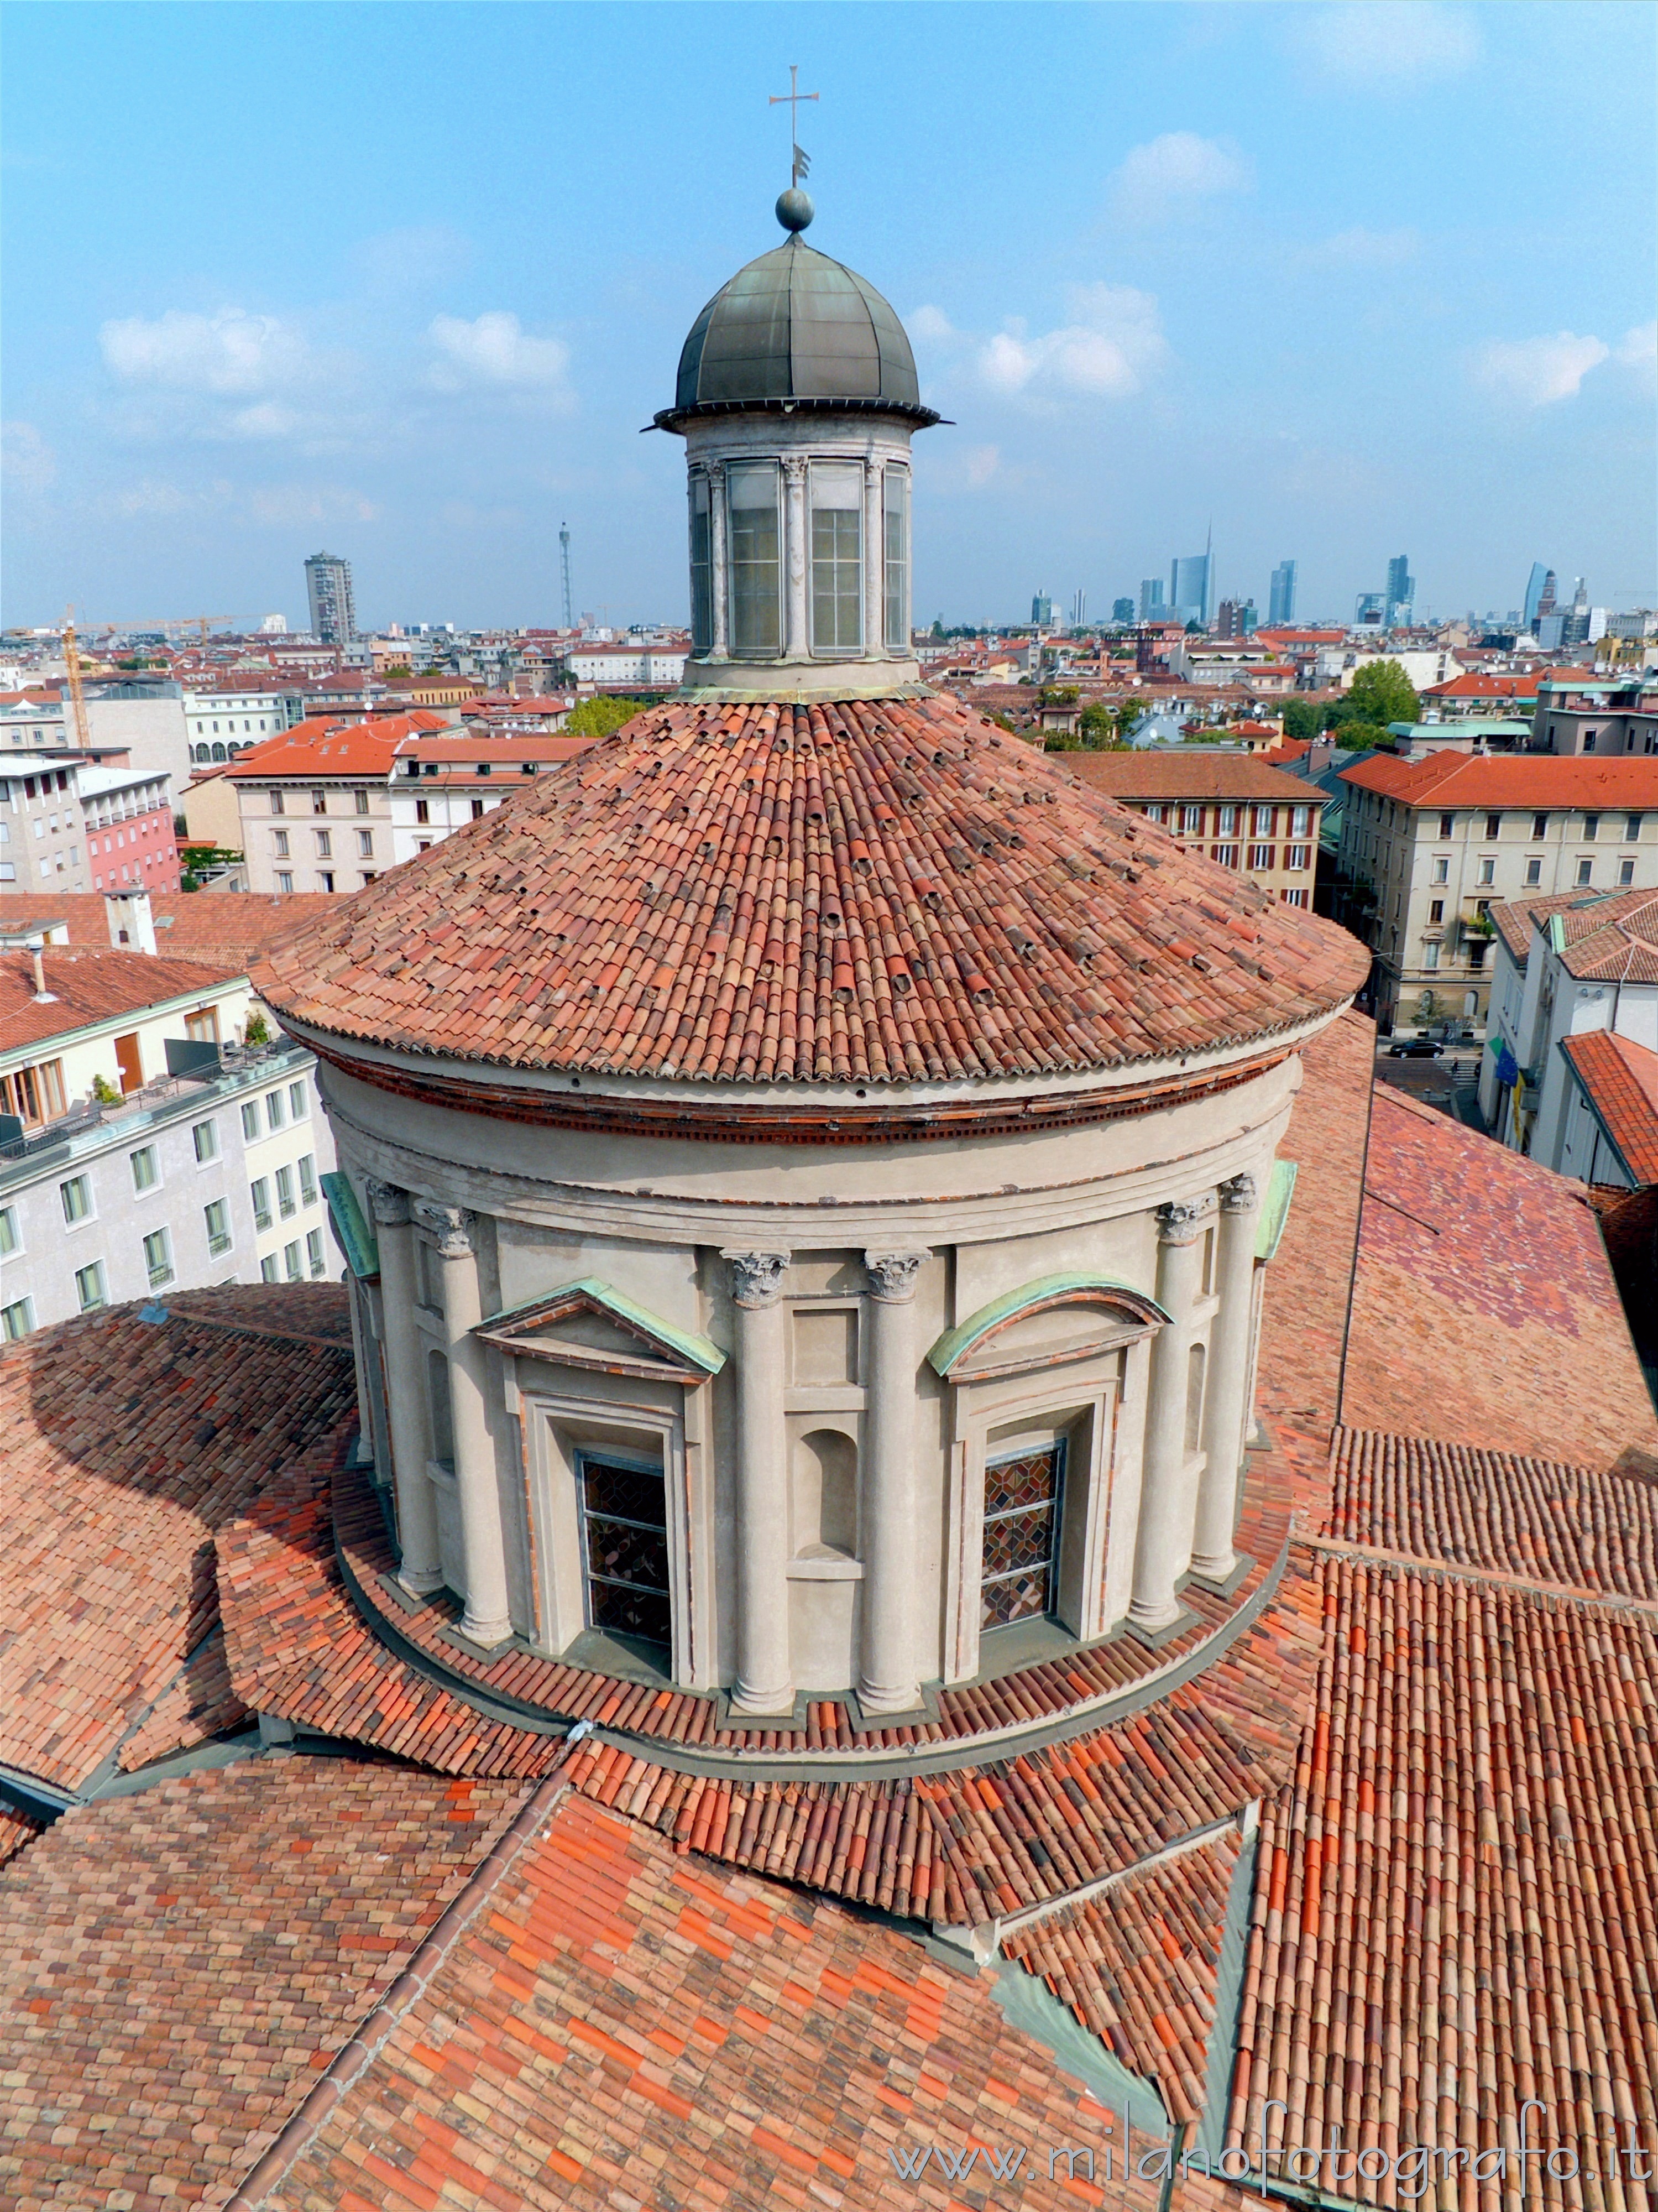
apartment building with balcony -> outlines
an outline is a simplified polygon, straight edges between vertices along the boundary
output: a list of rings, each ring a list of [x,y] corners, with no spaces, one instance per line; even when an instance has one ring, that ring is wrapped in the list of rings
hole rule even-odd
[[[374,880],[394,861],[390,787],[400,744],[407,739],[451,727],[442,714],[422,709],[343,726],[313,717],[243,753],[222,773],[236,794],[248,889],[254,893],[353,892]]]
[[[1523,897],[1658,886],[1658,759],[1486,756],[1442,752],[1419,761],[1374,753],[1342,773],[1351,793],[1343,817],[1335,887],[1335,915],[1370,944],[1376,955],[1374,1009],[1385,1029],[1454,1022],[1484,1028],[1490,999],[1494,907]]]
[[[1325,794],[1316,787],[1245,754],[1214,752],[1182,746],[1160,750],[1067,753],[1064,762],[1081,781],[1169,830],[1182,845],[1224,866],[1248,874],[1284,903],[1306,909],[1312,906]]]
[[[289,1042],[249,1046],[243,1041],[255,1004],[246,976],[134,951],[83,951],[64,945],[63,924],[0,940],[0,1333],[8,1340],[108,1304],[214,1284],[313,1279],[337,1271],[326,1235],[319,1181],[333,1166],[332,1137],[316,1097],[313,1055]]]
[[[1649,672],[1610,679],[1589,678],[1580,670],[1558,671],[1538,686],[1532,745],[1549,753],[1604,757],[1653,757],[1658,754],[1658,683]]]
[[[0,759],[0,895],[33,898],[58,890],[73,893],[132,889],[166,892],[178,890],[180,879],[170,777],[164,770],[131,765],[102,765],[94,755],[75,752]]]

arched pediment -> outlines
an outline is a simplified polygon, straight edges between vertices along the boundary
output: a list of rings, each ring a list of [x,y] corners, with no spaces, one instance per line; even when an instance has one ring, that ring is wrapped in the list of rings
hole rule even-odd
[[[987,1303],[936,1341],[926,1358],[939,1376],[957,1381],[1060,1364],[1139,1338],[1168,1321],[1169,1316],[1150,1295],[1114,1278],[1090,1273],[1061,1273],[1038,1278]]]
[[[720,1371],[727,1355],[707,1336],[677,1328],[599,1278],[586,1278],[565,1285],[529,1304],[482,1322],[474,1333],[484,1341],[515,1356],[537,1358],[559,1364],[699,1384]]]

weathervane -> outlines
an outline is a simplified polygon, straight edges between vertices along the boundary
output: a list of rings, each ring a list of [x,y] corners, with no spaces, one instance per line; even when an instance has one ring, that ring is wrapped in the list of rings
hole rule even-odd
[[[798,143],[798,106],[801,100],[817,100],[820,96],[817,93],[799,94],[798,90],[798,65],[791,64],[791,91],[787,95],[770,95],[768,104],[776,105],[786,102],[791,107],[791,131],[793,155],[792,189],[798,189],[810,172],[810,159]]]

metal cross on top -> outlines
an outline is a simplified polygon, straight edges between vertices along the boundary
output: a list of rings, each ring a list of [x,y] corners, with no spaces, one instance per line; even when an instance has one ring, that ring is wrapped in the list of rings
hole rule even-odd
[[[791,128],[793,158],[792,186],[798,187],[809,173],[810,158],[798,144],[798,105],[803,100],[817,100],[820,96],[817,93],[799,94],[798,88],[798,65],[791,64],[791,91],[787,95],[769,95],[768,104],[776,105],[786,102],[791,107]]]

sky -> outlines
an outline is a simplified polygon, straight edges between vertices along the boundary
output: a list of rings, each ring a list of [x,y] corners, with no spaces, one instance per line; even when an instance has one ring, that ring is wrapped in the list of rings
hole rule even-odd
[[[1272,566],[1297,560],[1301,617],[1343,616],[1406,552],[1420,612],[1511,608],[1536,558],[1612,608],[1658,603],[1654,489],[1655,8],[1645,0],[1382,0],[744,6],[600,4],[15,0],[3,9],[5,509],[0,617],[14,624],[216,616],[304,623],[303,556],[324,549],[352,560],[359,623],[556,623],[560,525],[570,527],[575,607],[610,623],[685,617],[683,447],[644,426],[671,399],[679,345],[701,307],[738,266],[780,241],[771,204],[788,179],[788,110],[768,104],[799,64],[817,246],[890,298],[914,339],[925,398],[950,421],[916,438],[915,618],[981,623],[1025,619],[1038,589],[1097,617],[1213,532],[1218,594],[1266,601]]]

